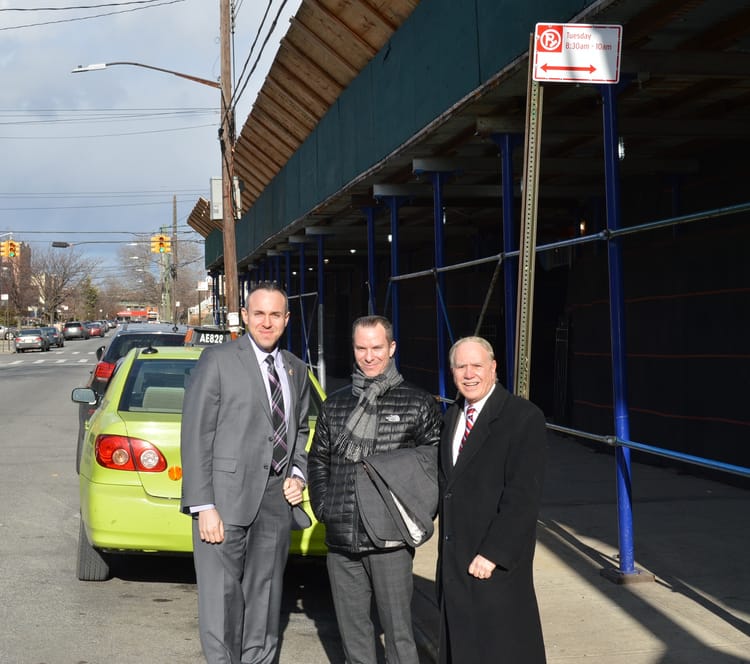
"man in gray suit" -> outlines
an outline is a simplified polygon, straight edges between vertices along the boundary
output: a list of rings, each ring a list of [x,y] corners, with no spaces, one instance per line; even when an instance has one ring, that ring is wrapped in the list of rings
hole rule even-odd
[[[192,515],[195,570],[198,587],[199,629],[203,653],[210,664],[258,664],[276,661],[283,575],[288,552],[293,507],[302,501],[307,461],[305,448],[309,432],[307,421],[309,390],[304,363],[289,352],[276,348],[290,318],[286,293],[274,283],[264,282],[253,288],[241,313],[248,333],[234,341],[206,348],[192,373],[184,398],[181,443],[183,473],[182,510]]]

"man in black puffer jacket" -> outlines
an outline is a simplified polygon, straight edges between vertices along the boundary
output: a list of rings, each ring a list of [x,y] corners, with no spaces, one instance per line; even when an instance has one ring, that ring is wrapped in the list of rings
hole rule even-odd
[[[393,358],[396,346],[390,321],[382,316],[368,316],[355,320],[353,327],[354,372],[351,385],[328,396],[317,421],[315,435],[308,460],[309,493],[316,518],[326,525],[327,563],[337,619],[348,664],[376,664],[374,628],[370,612],[373,595],[385,637],[386,658],[389,664],[419,664],[411,618],[413,548],[402,539],[382,542],[377,547],[368,535],[361,518],[356,489],[357,468],[365,457],[423,445],[437,445],[440,437],[441,417],[436,401],[429,393],[405,382],[395,367]]]

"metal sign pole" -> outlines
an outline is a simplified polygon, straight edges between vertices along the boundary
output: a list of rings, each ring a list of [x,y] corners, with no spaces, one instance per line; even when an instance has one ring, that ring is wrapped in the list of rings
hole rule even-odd
[[[515,364],[514,374],[515,380],[514,393],[528,399],[530,391],[530,369],[536,241],[539,166],[538,162],[542,120],[543,90],[540,84],[532,78],[533,59],[529,57],[527,97],[522,213],[518,277]],[[530,40],[530,54],[533,53],[533,34]]]

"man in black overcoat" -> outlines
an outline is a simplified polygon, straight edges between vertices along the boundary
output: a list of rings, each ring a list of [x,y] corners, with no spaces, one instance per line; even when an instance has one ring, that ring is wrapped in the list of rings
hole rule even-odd
[[[437,583],[441,615],[440,662],[446,664],[543,664],[546,656],[533,581],[533,561],[546,455],[546,433],[543,413],[532,403],[509,393],[497,380],[493,347],[482,337],[467,337],[456,342],[450,352],[451,371],[461,397],[446,413],[440,445],[439,468],[440,497],[439,526],[440,530]]]

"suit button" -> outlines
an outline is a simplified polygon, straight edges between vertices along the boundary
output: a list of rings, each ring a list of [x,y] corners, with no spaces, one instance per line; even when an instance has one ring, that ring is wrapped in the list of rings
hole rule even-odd
[[[448,499],[452,498],[452,494],[453,493],[449,492],[444,495],[444,499],[448,500]]]
[[[451,541],[451,535],[447,534],[446,534],[444,538],[445,541]]]

